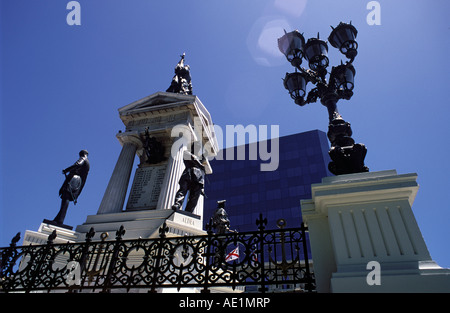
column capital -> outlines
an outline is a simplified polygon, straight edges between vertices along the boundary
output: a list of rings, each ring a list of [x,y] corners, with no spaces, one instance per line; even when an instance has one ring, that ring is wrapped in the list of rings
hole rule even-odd
[[[131,143],[131,144],[135,145],[138,150],[143,148],[143,144],[139,135],[138,131],[130,131],[128,132],[119,132],[116,136],[122,146],[127,143]]]

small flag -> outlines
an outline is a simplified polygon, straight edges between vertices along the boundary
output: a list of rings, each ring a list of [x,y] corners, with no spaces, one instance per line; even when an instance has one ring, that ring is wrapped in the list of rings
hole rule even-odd
[[[256,255],[256,250],[254,250],[251,255],[251,260],[255,262],[259,261],[258,260],[257,253]]]
[[[237,247],[233,250],[226,256],[225,261],[228,262],[238,259],[239,259],[239,246]]]
[[[251,261],[251,266],[257,266],[258,258],[256,253],[256,249],[254,250],[253,251],[250,257]]]

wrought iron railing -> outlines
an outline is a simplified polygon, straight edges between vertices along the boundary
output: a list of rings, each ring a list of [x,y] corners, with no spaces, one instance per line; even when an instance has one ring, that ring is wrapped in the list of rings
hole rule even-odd
[[[258,231],[215,234],[210,230],[202,236],[166,237],[168,229],[165,224],[161,227],[159,238],[122,240],[125,231],[122,226],[117,232],[115,240],[107,240],[107,232],[101,235],[101,241],[93,241],[94,229],[87,233],[85,242],[58,244],[52,243],[56,237],[56,231],[49,236],[47,244],[43,245],[15,246],[21,236],[14,237],[9,248],[0,248],[0,292],[32,291],[109,292],[113,289],[124,292],[147,291],[156,292],[161,288],[199,288],[203,292],[209,292],[211,288],[220,286],[243,289],[242,286],[257,286],[260,292],[266,292],[269,286],[291,285],[291,290],[304,291],[315,291],[315,283],[308,256],[307,241],[307,229],[303,224],[297,228],[286,228],[284,219],[277,222],[279,229],[266,231],[267,220],[260,217],[257,221]]]

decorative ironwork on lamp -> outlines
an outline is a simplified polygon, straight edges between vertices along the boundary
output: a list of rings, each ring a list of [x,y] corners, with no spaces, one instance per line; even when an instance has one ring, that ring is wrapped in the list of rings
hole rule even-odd
[[[321,103],[327,108],[329,115],[329,123],[328,137],[332,146],[329,152],[332,161],[329,165],[329,171],[336,175],[363,172],[367,172],[368,168],[364,164],[364,159],[368,149],[362,144],[355,144],[351,137],[352,131],[349,123],[343,120],[337,109],[337,103],[339,99],[349,100],[353,96],[355,69],[352,64],[357,54],[358,45],[356,41],[357,30],[353,25],[341,22],[337,27],[333,28],[328,40],[331,45],[336,48],[350,60],[332,68],[327,81],[327,68],[329,64],[327,43],[319,38],[310,38],[306,43],[302,34],[296,30],[285,34],[278,40],[278,47],[288,60],[297,70],[293,73],[287,73],[283,81],[285,87],[297,105],[303,106],[308,103],[316,102],[320,98]],[[302,58],[308,61],[310,69],[301,68]],[[306,87],[309,82],[316,86],[307,93]]]

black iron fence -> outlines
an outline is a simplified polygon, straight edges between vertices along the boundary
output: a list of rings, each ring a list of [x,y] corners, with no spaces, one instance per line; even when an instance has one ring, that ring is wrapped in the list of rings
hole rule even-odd
[[[202,236],[166,237],[168,229],[165,224],[161,227],[159,238],[122,240],[125,231],[122,226],[116,233],[115,240],[107,240],[108,235],[103,232],[101,241],[93,241],[94,229],[87,233],[85,242],[58,244],[52,243],[56,237],[56,231],[49,236],[47,244],[43,245],[16,246],[20,236],[13,238],[10,247],[0,248],[0,292],[32,291],[89,292],[110,292],[114,290],[121,292],[156,292],[162,288],[199,288],[203,292],[209,292],[211,288],[222,286],[242,290],[247,286],[253,286],[255,291],[264,292],[271,291],[274,287],[289,286],[290,291],[315,291],[315,280],[309,264],[306,233],[307,229],[303,224],[297,228],[287,228],[284,219],[277,222],[279,229],[266,231],[267,220],[260,217],[257,221],[258,230],[253,232],[215,234],[210,230]]]

